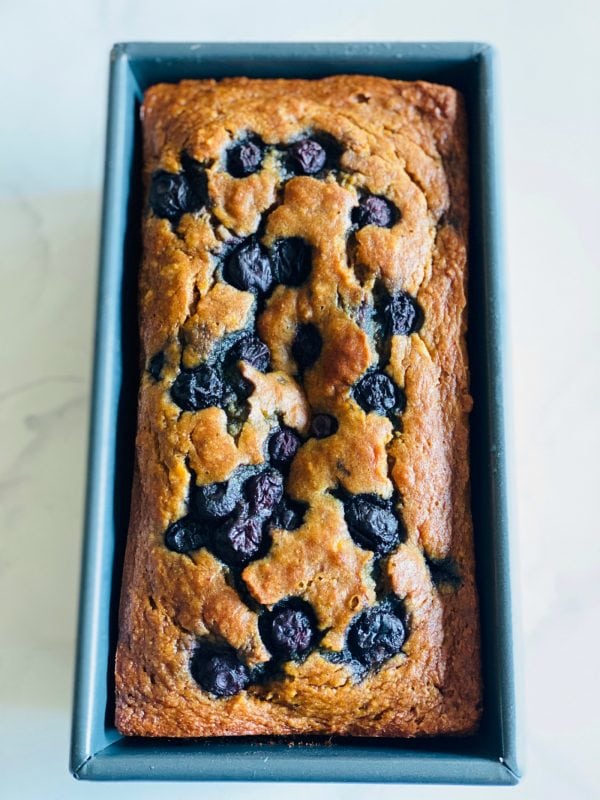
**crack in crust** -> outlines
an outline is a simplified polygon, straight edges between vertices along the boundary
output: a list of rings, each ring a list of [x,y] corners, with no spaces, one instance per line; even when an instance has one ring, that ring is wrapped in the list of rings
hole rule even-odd
[[[206,168],[210,208],[182,216],[177,227],[150,214],[144,221],[144,256],[140,280],[140,328],[144,365],[160,350],[165,356],[159,380],[142,375],[138,411],[137,464],[122,594],[116,673],[118,729],[125,734],[176,736],[309,733],[406,736],[473,732],[480,714],[479,641],[468,490],[467,417],[470,405],[464,336],[467,210],[465,121],[461,98],[453,89],[428,84],[344,76],[315,81],[191,81],[149,88],[142,107],[146,182],[157,168],[178,173],[183,150]],[[280,419],[305,436],[312,411],[334,415],[340,428],[328,438],[306,440],[292,463],[285,489],[293,499],[310,504],[302,526],[296,531],[275,530],[268,554],[247,566],[240,577],[250,594],[244,600],[233,587],[226,567],[203,548],[185,559],[163,547],[164,529],[186,513],[192,469],[198,483],[225,481],[239,465],[264,462],[267,438]],[[286,662],[279,677],[219,701],[201,691],[190,675],[188,661],[196,636],[226,640],[249,666],[263,664],[270,658],[258,634],[256,603],[269,607],[289,596],[301,596],[314,607],[325,650],[342,651],[350,619],[380,597],[385,587],[404,601],[410,633],[401,652],[358,683],[346,667],[326,659],[318,649],[301,663]],[[216,408],[181,413],[168,392],[182,365],[189,370],[210,358],[224,335],[246,328],[251,322],[271,353],[271,371],[264,375],[245,364],[240,371],[252,387],[247,416],[235,438],[228,433],[226,412]],[[264,303],[222,281],[219,262],[232,239],[256,234],[267,249],[282,237],[299,237],[312,246],[312,273],[300,287],[278,285]],[[355,494],[397,495],[407,538],[373,573],[374,554],[357,546],[348,533],[340,502],[329,493],[338,487]],[[382,363],[370,333],[360,319],[378,282],[389,292],[404,290],[415,296],[425,315],[420,332],[392,338],[388,363]],[[280,148],[309,131],[331,136],[341,147],[339,169],[319,177],[289,177]],[[400,426],[377,414],[367,414],[353,401],[350,390],[358,378],[377,363],[407,395]],[[225,173],[223,153],[244,132],[256,133],[268,147],[260,171],[240,180]],[[351,213],[362,191],[387,197],[401,216],[391,228],[352,228]],[[324,343],[318,362],[300,378],[290,350],[298,324],[316,325]],[[437,591],[426,560],[452,558],[462,576],[454,591]]]

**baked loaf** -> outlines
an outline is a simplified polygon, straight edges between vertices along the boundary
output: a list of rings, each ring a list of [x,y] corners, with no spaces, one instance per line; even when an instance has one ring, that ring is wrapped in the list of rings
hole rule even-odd
[[[116,725],[123,734],[172,737],[263,734],[321,734],[406,736],[473,733],[480,714],[479,634],[468,487],[468,413],[471,407],[464,336],[468,208],[465,118],[461,97],[451,87],[340,75],[319,81],[234,79],[154,85],[146,92],[142,109],[146,195],[139,299],[142,373],[138,410],[137,457],[122,591],[116,671]]]

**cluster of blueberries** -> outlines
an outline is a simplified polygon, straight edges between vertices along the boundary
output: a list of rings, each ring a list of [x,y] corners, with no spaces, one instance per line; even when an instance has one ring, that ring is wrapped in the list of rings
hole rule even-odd
[[[203,166],[184,151],[181,157],[182,170],[178,174],[160,169],[153,174],[150,192],[150,206],[156,216],[168,219],[176,225],[183,213],[194,213],[207,204],[208,197],[206,176]],[[288,146],[277,148],[283,156],[282,171],[290,177],[297,175],[322,176],[326,170],[334,168],[339,158],[339,145],[327,135],[300,138]],[[261,168],[267,147],[256,134],[249,134],[244,138],[237,141],[226,151],[225,166],[227,170],[234,178],[244,178],[256,172]],[[382,212],[392,224],[392,212]]]
[[[307,506],[284,495],[284,471],[286,466],[282,460],[272,459],[278,468],[271,466],[264,468],[240,467],[228,481],[199,486],[193,483],[190,495],[188,515],[171,524],[165,534],[165,543],[168,549],[178,553],[186,553],[206,547],[232,569],[241,568],[250,561],[263,556],[269,547],[271,529],[297,530],[302,523]],[[270,439],[270,451],[284,456],[288,464],[300,443],[295,433],[287,428],[281,428]]]
[[[316,618],[312,607],[300,598],[289,598],[277,604],[272,610],[263,610],[258,619],[260,635],[272,656],[272,664],[250,668],[241,662],[232,648],[200,642],[194,651],[190,664],[191,674],[204,690],[218,697],[226,697],[237,693],[252,683],[258,683],[266,679],[276,671],[278,664],[292,659],[297,660],[304,659],[318,643],[321,637],[318,631]]]
[[[176,173],[158,169],[152,176],[149,201],[154,216],[167,219],[177,226],[182,214],[199,212],[208,202],[208,183],[203,165],[192,158],[184,151],[181,156],[182,170]],[[284,147],[276,148],[282,152],[283,158],[282,169],[284,177],[303,176],[323,177],[327,171],[335,168],[339,160],[340,146],[329,136],[322,134],[317,136],[305,137]],[[235,178],[244,178],[256,172],[261,168],[267,147],[257,135],[251,134],[233,144],[226,153],[225,165],[228,172]],[[401,218],[398,209],[384,197],[366,194],[352,213],[352,222],[358,229],[367,225],[391,227]]]
[[[237,575],[249,561],[264,557],[270,547],[272,529],[296,530],[302,525],[308,505],[295,501],[284,493],[285,477],[303,439],[290,428],[282,424],[269,436],[267,466],[239,468],[228,481],[198,487],[192,474],[188,515],[170,525],[165,534],[165,546],[176,553],[189,553],[205,546]],[[247,398],[251,389],[238,370],[240,360],[263,372],[270,368],[270,350],[256,335],[246,332],[230,343],[222,343],[211,360],[194,369],[181,369],[170,390],[172,399],[182,410],[193,411],[216,406],[229,409]],[[261,303],[276,284],[299,286],[309,277],[312,266],[312,250],[299,236],[276,241],[269,251],[254,236],[242,240],[233,239],[223,256],[221,278],[242,291],[251,291]],[[401,650],[406,637],[405,616],[400,600],[387,598],[357,615],[348,628],[345,651],[324,656],[353,665],[358,675],[374,669]],[[300,598],[288,598],[271,609],[259,611],[259,630],[275,666],[288,659],[303,659],[318,645],[321,638],[313,608]],[[395,501],[368,494],[351,495],[339,489],[332,493],[342,501],[348,530],[355,543],[381,557],[391,553],[404,537],[404,529],[394,509]],[[200,164],[183,153],[180,173],[158,171],[151,177],[150,204],[154,214],[177,224],[183,213],[199,211],[208,201],[206,173]],[[265,667],[251,669],[240,661],[235,651],[226,645],[201,640],[194,651],[190,664],[191,673],[203,689],[218,697],[230,696],[265,677]],[[405,409],[404,393],[383,370],[373,368],[359,379],[352,389],[352,397],[365,411],[396,417]],[[334,167],[340,151],[336,144],[326,137],[306,137],[282,149],[284,168],[288,174],[317,176]],[[422,311],[410,295],[402,291],[382,297],[374,310],[375,333],[383,337],[414,332],[422,322]],[[226,168],[233,177],[243,178],[259,170],[267,148],[257,136],[251,135],[233,145],[226,154]],[[353,212],[352,221],[356,229],[368,225],[390,227],[401,217],[395,206],[382,196],[364,195]],[[312,324],[299,324],[291,349],[300,376],[319,359],[323,344],[318,327]],[[325,438],[338,431],[338,421],[332,415],[322,413],[314,415],[308,437]],[[148,370],[159,381],[165,358],[160,352],[149,361]]]
[[[303,523],[307,505],[292,499],[284,493],[285,479],[292,461],[302,443],[301,437],[289,427],[281,425],[268,437],[268,466],[238,468],[228,481],[198,486],[192,474],[188,515],[170,525],[165,534],[165,546],[176,553],[187,553],[206,547],[238,575],[246,564],[265,555],[269,550],[273,528],[296,531]],[[272,657],[271,669],[246,667],[231,647],[201,641],[195,650],[190,665],[191,673],[203,689],[218,697],[226,697],[240,691],[252,682],[256,683],[267,678],[281,661],[304,658],[321,641],[315,616],[309,604],[297,598],[288,598],[270,611],[264,610],[259,615],[259,631]],[[357,616],[349,627],[345,652],[337,656],[353,666],[358,675],[375,668],[401,649],[406,635],[401,608],[390,601],[368,609]],[[403,527],[394,510],[394,501],[367,494],[353,495],[337,490],[333,493],[343,502],[344,514],[349,532],[356,544],[381,556],[391,553],[404,537]],[[315,414],[308,435],[320,439],[333,435],[338,429],[338,421],[329,414]],[[253,354],[261,352],[256,337],[248,336],[234,344],[236,357],[246,348]],[[202,402],[212,402],[212,398],[203,396]],[[266,368],[268,360],[264,358],[260,365]]]
[[[188,514],[170,525],[165,534],[165,546],[180,555],[205,547],[237,573],[250,561],[261,558],[269,551],[272,528],[294,531],[302,525],[308,505],[290,498],[284,491],[285,477],[302,441],[298,433],[283,424],[268,437],[268,466],[238,468],[228,481],[199,486],[192,474]],[[269,368],[270,356],[267,346],[253,334],[246,334],[226,350],[219,367],[204,365],[195,370],[180,373],[171,390],[173,398],[183,408],[192,410],[220,404],[227,395],[229,386],[237,387],[242,378],[235,365],[242,359],[263,371]],[[405,636],[401,614],[388,605],[369,609],[356,617],[348,631],[347,648],[342,656],[360,672],[375,668],[401,649]],[[337,490],[335,494],[342,501],[348,530],[356,544],[381,556],[392,553],[405,534],[394,509],[394,502],[369,494],[353,495]],[[275,664],[291,658],[303,658],[317,645],[320,639],[314,613],[307,603],[293,597],[260,616],[260,632]],[[228,696],[265,677],[264,671],[250,669],[241,662],[233,649],[202,642],[194,652],[190,667],[193,676],[205,690],[219,697]],[[304,326],[302,334],[296,339],[295,356],[303,369],[313,364],[320,351],[320,340],[316,342],[314,326]],[[338,430],[338,420],[331,415],[320,412],[313,417],[307,436],[322,439],[332,435]],[[155,378],[159,380],[163,359],[154,357],[149,368]]]
[[[190,664],[191,674],[204,690],[220,698],[231,696],[254,684],[267,680],[276,673],[277,665],[288,660],[302,660],[317,646],[320,640],[315,614],[310,605],[299,598],[289,598],[276,605],[272,610],[264,610],[259,617],[259,632],[273,658],[270,664],[251,668],[243,663],[232,648],[201,641],[194,651]],[[351,665],[359,677],[379,667],[387,660],[401,651],[407,636],[402,603],[396,597],[388,597],[356,616],[348,628],[345,651],[338,653],[323,653],[333,662]]]
[[[239,339],[225,352],[221,349],[217,351],[213,360],[191,369],[181,369],[171,388],[171,397],[180,408],[187,411],[196,411],[214,406],[227,407],[230,402],[247,398],[251,388],[238,371],[237,364],[244,361],[263,373],[269,368],[270,354],[267,345],[254,335],[248,334]],[[368,371],[352,387],[352,397],[366,413],[374,412],[383,415],[399,416],[405,408],[404,393],[385,372],[376,368]],[[291,347],[291,352],[300,375],[315,364],[321,355],[323,343],[318,327],[312,323],[298,324]],[[416,314],[416,304],[410,296],[403,292],[398,292],[390,298],[384,309],[389,331],[394,334],[411,332]],[[155,379],[159,381],[165,356],[159,352],[149,361],[148,370]],[[316,426],[335,425],[337,431],[337,422],[326,415],[319,415]]]
[[[242,360],[261,372],[266,372],[270,364],[270,353],[268,347],[257,337],[251,334],[247,334],[235,340],[229,348],[223,343],[221,347],[216,349],[212,360],[192,369],[181,369],[171,388],[171,397],[180,408],[187,411],[195,411],[212,407],[228,407],[233,403],[240,402],[249,395],[251,388],[239,371],[237,364]]]

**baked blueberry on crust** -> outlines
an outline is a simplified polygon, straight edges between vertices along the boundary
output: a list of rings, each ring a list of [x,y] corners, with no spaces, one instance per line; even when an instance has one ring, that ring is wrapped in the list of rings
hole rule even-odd
[[[269,440],[268,448],[270,457],[276,465],[282,468],[287,467],[296,454],[301,444],[301,440],[298,434],[292,429],[286,426],[282,426],[274,431]]]
[[[348,632],[348,648],[353,657],[366,667],[370,669],[379,667],[387,660],[400,652],[406,637],[405,627],[401,619],[389,609],[377,607],[371,607],[359,615],[352,623]]]
[[[204,539],[202,528],[197,522],[188,518],[182,518],[169,526],[165,533],[165,546],[170,550],[180,554],[187,553],[198,549],[202,546]]]
[[[289,149],[289,154],[294,167],[300,174],[307,175],[314,175],[318,173],[325,167],[327,156],[325,149],[319,142],[311,138],[306,138],[292,144]]]
[[[408,335],[416,330],[420,327],[421,317],[418,307],[414,299],[407,292],[399,291],[391,296],[385,308],[386,327],[389,334],[400,335]]]
[[[267,292],[271,287],[273,280],[271,264],[268,254],[256,239],[250,238],[237,247],[228,257],[225,263],[223,274],[225,280],[240,290],[259,294]]]
[[[186,411],[195,411],[221,404],[224,389],[222,377],[215,368],[207,365],[203,365],[197,369],[189,371],[185,370],[179,373],[171,388],[171,397],[180,408]]]
[[[302,657],[310,650],[316,639],[316,621],[314,613],[307,603],[296,598],[292,598],[277,605],[271,611],[267,611],[262,614],[259,621],[259,628],[264,642],[274,658],[285,661]]]
[[[350,535],[357,544],[380,555],[388,554],[396,548],[401,538],[402,528],[390,502],[370,495],[354,495],[345,504],[344,513]]]
[[[245,487],[246,494],[250,507],[250,511],[257,516],[270,516],[283,497],[283,477],[279,471],[268,467],[266,470],[251,478],[246,482]]]
[[[199,519],[213,520],[225,518],[233,512],[240,499],[239,488],[233,480],[203,485],[197,485],[192,488],[192,510]]]
[[[399,413],[404,410],[405,402],[402,390],[394,384],[392,380],[387,374],[380,372],[370,372],[361,378],[354,387],[354,396],[359,405],[367,412],[373,412],[383,415],[394,413]]]
[[[277,241],[273,248],[271,256],[273,272],[276,281],[282,285],[297,287],[302,285],[309,277],[312,267],[312,249],[309,244],[298,237],[290,237]]]
[[[245,177],[254,173],[260,168],[263,159],[264,147],[257,137],[249,137],[246,139],[235,143],[227,152],[227,169],[231,175],[237,178]]]
[[[231,362],[244,361],[259,371],[264,372],[269,368],[270,360],[270,353],[268,347],[257,337],[250,334],[245,336],[237,341],[228,352],[227,359]]]
[[[231,697],[246,688],[250,681],[249,671],[233,652],[221,652],[203,648],[198,648],[192,657],[190,668],[191,674],[203,690],[219,698]]]
[[[311,323],[299,325],[292,346],[292,354],[300,369],[307,369],[313,366],[319,357],[322,349],[322,338],[317,327]]]
[[[235,515],[230,519],[224,522],[216,531],[209,546],[221,560],[230,566],[239,567],[258,555],[264,540],[263,522],[260,517],[252,516],[250,510],[246,504],[240,504]]]
[[[312,420],[309,433],[317,439],[322,439],[332,435],[338,430],[339,425],[335,417],[329,414],[321,413],[315,415]]]
[[[352,211],[352,221],[360,228],[370,225],[381,227],[391,227],[399,215],[392,203],[385,198],[373,195],[368,195],[360,200],[358,206]]]

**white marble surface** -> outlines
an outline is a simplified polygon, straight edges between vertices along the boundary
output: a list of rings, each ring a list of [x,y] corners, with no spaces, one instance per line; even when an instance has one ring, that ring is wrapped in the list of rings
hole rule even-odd
[[[592,0],[499,2],[430,0],[423,4],[376,0],[333,0],[184,2],[180,0],[57,0],[49,4],[24,0],[0,3],[0,343],[0,444],[0,796],[8,798],[219,798],[345,798],[364,798],[367,788],[338,786],[96,785],[77,783],[66,773],[84,482],[108,52],[116,40],[315,40],[322,39],[485,40],[498,45],[502,59],[506,226],[515,416],[515,477],[521,570],[527,748],[526,775],[518,789],[387,787],[376,791],[380,798],[494,798],[506,791],[519,798],[571,800],[598,797],[598,635],[599,603],[598,526],[600,270],[598,260],[599,111],[598,4]]]

